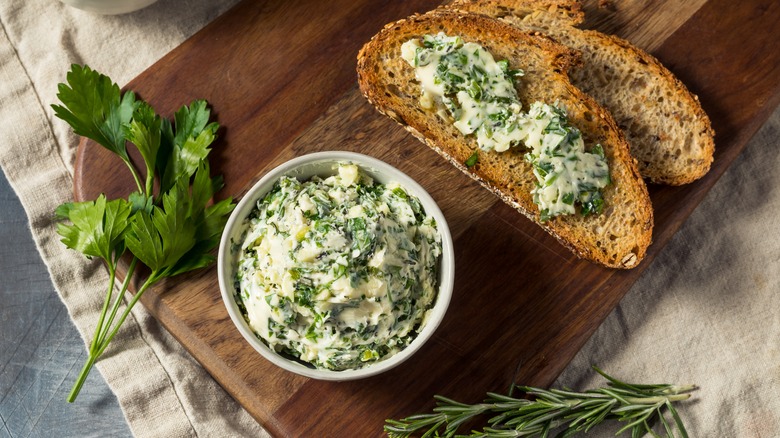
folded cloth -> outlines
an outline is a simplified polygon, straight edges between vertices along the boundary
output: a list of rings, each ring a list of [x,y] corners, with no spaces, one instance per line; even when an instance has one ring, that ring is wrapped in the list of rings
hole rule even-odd
[[[66,124],[55,118],[49,105],[56,101],[57,87],[72,63],[87,64],[123,85],[237,1],[233,0],[161,1],[146,10],[119,16],[100,16],[80,11],[51,0],[0,2],[0,126],[5,135],[0,142],[0,165],[20,199],[30,222],[33,237],[59,294],[82,337],[91,337],[97,322],[95,310],[101,307],[108,275],[98,261],[90,262],[64,247],[59,241],[52,215],[57,205],[72,199],[73,165],[78,139]],[[223,390],[165,329],[141,306],[136,305],[97,367],[116,396],[132,432],[140,437],[230,436],[268,436],[267,432]]]
[[[774,146],[780,136],[780,110],[776,112],[752,142],[556,382],[556,386],[584,389],[604,383],[589,367],[595,363],[619,379],[641,382],[695,383],[699,386],[693,402],[684,402],[680,408],[691,436],[768,437],[780,435],[780,295],[780,238],[775,214],[780,208],[780,159]],[[0,128],[5,134],[0,143],[0,164],[26,210],[36,244],[51,273],[52,279],[79,332],[88,337],[94,329],[96,308],[101,306],[107,275],[98,262],[88,262],[60,244],[51,215],[57,205],[72,198],[71,192],[74,156],[78,139],[64,123],[54,118],[49,104],[56,101],[56,87],[72,63],[85,63],[123,85],[238,0],[162,0],[147,9],[121,16],[99,16],[72,9],[52,0],[0,2]],[[114,346],[96,365],[118,399],[133,434],[144,437],[213,436],[267,436],[266,432],[242,409],[142,307],[137,305],[113,342]],[[613,436],[615,428],[593,430],[589,436]],[[143,373],[143,382],[131,376]]]
[[[589,368],[595,364],[618,379],[638,383],[696,384],[691,401],[682,402],[679,409],[691,437],[780,437],[780,269],[780,231],[777,213],[780,209],[780,158],[776,146],[780,140],[780,112],[778,108],[676,234],[562,374],[554,385],[585,388],[603,385],[605,381]],[[615,436],[613,430],[595,436]]]

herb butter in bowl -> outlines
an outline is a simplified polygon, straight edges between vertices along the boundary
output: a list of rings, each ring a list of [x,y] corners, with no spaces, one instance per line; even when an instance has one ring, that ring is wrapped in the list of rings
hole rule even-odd
[[[450,300],[454,277],[453,247],[446,221],[432,198],[412,179],[386,163],[364,155],[346,152],[322,152],[296,158],[272,170],[254,185],[238,205],[227,224],[219,250],[218,274],[221,292],[231,318],[245,339],[264,357],[280,367],[302,375],[325,380],[348,380],[371,376],[392,368],[408,358],[430,337],[442,319]]]

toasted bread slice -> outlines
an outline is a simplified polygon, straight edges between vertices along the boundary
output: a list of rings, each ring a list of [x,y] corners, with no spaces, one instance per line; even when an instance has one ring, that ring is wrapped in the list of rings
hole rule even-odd
[[[632,268],[642,260],[651,241],[653,214],[646,187],[629,153],[625,138],[608,112],[569,82],[566,72],[577,60],[576,53],[548,38],[524,32],[506,23],[481,15],[445,10],[436,10],[423,15],[416,15],[388,25],[359,51],[357,68],[359,86],[366,98],[381,112],[394,119],[416,137],[546,230],[580,257],[614,268]],[[474,136],[465,136],[449,121],[436,114],[436,108],[425,110],[419,103],[421,88],[415,77],[415,71],[401,58],[401,46],[406,41],[439,32],[460,37],[465,41],[480,44],[497,59],[507,59],[511,68],[524,70],[525,75],[516,85],[520,101],[526,109],[534,102],[556,103],[566,109],[570,123],[581,131],[587,147],[600,143],[608,160],[612,183],[604,189],[604,208],[602,214],[583,216],[578,214],[559,216],[541,223],[539,210],[532,198],[531,191],[536,184],[531,165],[524,159],[525,147],[516,147],[504,152],[480,152],[478,164],[469,168],[464,164],[478,147]]]
[[[651,182],[672,185],[682,185],[700,178],[710,169],[714,151],[714,131],[697,97],[654,57],[623,39],[591,30],[584,30],[573,27],[583,22],[582,8],[577,0],[457,0],[447,7],[478,13],[505,20],[522,29],[541,32],[561,43],[582,53],[582,64],[571,69],[569,73],[572,83],[609,110],[627,137],[631,153],[636,159],[640,173]]]
[[[529,16],[534,16],[530,19],[548,26],[565,26],[576,27],[583,23],[585,17],[582,5],[578,0],[453,0],[442,3],[441,8],[456,9],[464,11],[478,13],[500,19],[507,18],[510,22],[516,18],[523,19]]]

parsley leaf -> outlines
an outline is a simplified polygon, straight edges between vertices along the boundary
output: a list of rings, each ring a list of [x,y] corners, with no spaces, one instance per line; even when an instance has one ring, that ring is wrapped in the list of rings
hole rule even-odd
[[[129,195],[128,200],[131,205],[133,214],[140,210],[146,211],[147,213],[151,213],[153,205],[153,197],[140,192],[133,192]]]
[[[202,161],[196,172],[191,192],[188,178],[184,176],[179,179],[172,189],[162,196],[162,208],[154,207],[151,214],[140,211],[132,225],[132,230],[127,237],[127,245],[131,252],[152,270],[151,277],[170,277],[209,265],[216,259],[210,253],[218,244],[227,219],[234,206],[232,199],[226,199],[212,205],[207,206],[213,194],[214,188],[213,180],[209,176],[209,167],[207,161]]]
[[[218,246],[226,222],[235,205],[230,198],[208,205],[212,198],[214,193],[222,187],[222,178],[211,178],[208,162],[204,160],[200,164],[194,176],[190,197],[189,215],[195,230],[195,243],[190,251],[182,257],[167,275],[172,276],[207,266],[213,262],[216,258],[209,252]],[[182,178],[176,188],[180,194],[186,193],[185,186],[181,185]]]
[[[63,237],[62,242],[69,248],[74,249],[90,257],[99,257],[110,262],[115,261],[124,249],[122,242],[129,224],[128,219],[131,212],[131,207],[129,203],[122,199],[107,201],[105,195],[100,195],[96,200],[77,203],[67,203],[59,206],[56,213],[59,218],[71,220],[72,224],[58,223],[58,233]]]
[[[162,207],[154,206],[151,214],[144,211],[137,212],[132,223],[131,229],[126,238],[126,245],[131,252],[152,271],[151,278],[161,278],[166,276],[166,271],[173,267],[195,244],[195,227],[188,213],[189,206],[186,195],[179,190],[172,190],[162,196]]]
[[[93,140],[119,156],[130,168],[138,182],[137,173],[133,167],[126,149],[124,125],[129,122],[138,103],[133,92],[127,92],[122,95],[118,86],[107,77],[85,66],[73,65],[67,76],[67,84],[59,84],[57,97],[63,105],[52,104],[55,115],[69,124],[75,133]]]
[[[159,280],[211,265],[215,258],[212,251],[218,244],[229,215],[236,206],[230,198],[215,202],[214,194],[223,187],[222,177],[211,177],[207,157],[220,125],[209,121],[211,113],[205,100],[197,100],[180,108],[174,116],[175,126],[167,119],[161,118],[145,101],[136,101],[134,92],[121,93],[119,87],[107,77],[84,66],[74,65],[67,76],[67,84],[60,84],[58,96],[62,105],[52,105],[56,116],[69,123],[75,133],[94,140],[120,157],[128,165],[138,188],[125,199],[107,200],[103,194],[93,201],[61,204],[55,212],[59,218],[70,222],[58,223],[58,231],[66,247],[79,251],[89,258],[100,257],[107,263],[109,278],[106,296],[89,350],[89,356],[68,397],[68,401],[74,401],[94,364],[103,353],[135,304],[145,291]],[[151,272],[119,315],[124,295],[128,289],[138,261],[146,265]],[[127,249],[133,255],[118,294],[113,296],[117,261]],[[128,141],[136,147],[146,166],[146,182],[142,185],[137,170],[129,157],[127,147]],[[152,192],[157,185],[159,196]]]
[[[169,143],[170,152],[167,160],[163,160],[157,167],[161,175],[162,182],[161,191],[168,191],[180,177],[185,176],[189,177],[194,174],[201,160],[206,159],[210,151],[209,147],[216,138],[216,132],[219,126],[217,123],[207,123],[210,113],[204,100],[196,100],[190,105],[181,107],[175,116],[175,134],[171,131],[169,125],[164,131]]]
[[[151,193],[158,152],[160,148],[162,131],[161,132],[162,123],[161,119],[148,104],[144,102],[140,102],[133,114],[132,120],[124,126],[126,138],[135,145],[141,154],[146,165],[146,185],[145,189],[147,193]]]

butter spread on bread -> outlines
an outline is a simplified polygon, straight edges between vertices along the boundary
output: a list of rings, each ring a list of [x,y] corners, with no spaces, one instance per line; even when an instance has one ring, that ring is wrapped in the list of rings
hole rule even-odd
[[[696,96],[653,56],[625,40],[593,30],[576,28],[585,18],[578,0],[457,0],[447,7],[482,14],[508,22],[520,29],[542,33],[569,47],[582,53],[583,62],[570,70],[569,75],[573,84],[591,96],[611,113],[627,138],[632,156],[636,159],[639,172],[651,182],[673,185],[685,184],[699,179],[710,170],[714,152],[714,133],[709,119]]]
[[[392,118],[425,144],[555,237],[579,257],[614,268],[632,268],[642,260],[651,241],[653,222],[652,208],[646,187],[628,151],[627,142],[609,113],[593,100],[570,83],[566,71],[579,60],[575,52],[545,37],[522,31],[506,23],[480,15],[446,10],[438,10],[422,15],[417,15],[389,24],[369,41],[358,54],[358,82],[363,95],[382,113]],[[553,102],[566,109],[569,124],[578,129],[586,145],[601,144],[608,165],[610,184],[602,189],[604,210],[598,215],[560,215],[543,222],[540,209],[533,201],[532,190],[538,186],[533,164],[525,158],[526,148],[512,148],[500,153],[483,153],[474,135],[464,135],[434,107],[426,108],[419,103],[423,88],[415,76],[415,70],[402,58],[402,45],[411,39],[420,39],[439,32],[460,36],[463,40],[479,44],[496,59],[505,60],[512,66],[523,70],[522,86],[514,87],[522,108],[530,108],[534,102]],[[476,149],[480,152],[478,162],[470,160]],[[465,164],[468,159],[473,166],[469,167]]]
[[[411,39],[401,46],[402,56],[414,70],[422,89],[420,104],[427,109],[446,108],[445,112],[437,111],[438,116],[448,119],[464,135],[475,135],[480,149],[486,152],[503,152],[514,146],[525,146],[528,150],[524,158],[532,163],[537,185],[532,191],[534,203],[539,206],[542,222],[560,214],[575,214],[575,202],[581,206],[580,211],[583,215],[602,212],[603,203],[601,189],[609,183],[609,172],[607,163],[600,145],[595,145],[592,152],[587,152],[579,130],[569,124],[564,109],[535,101],[527,112],[523,112],[522,105],[517,96],[514,78],[522,75],[522,70],[510,70],[508,61],[503,60],[496,62],[492,55],[478,44],[440,33],[436,35],[425,35],[422,40]]]

